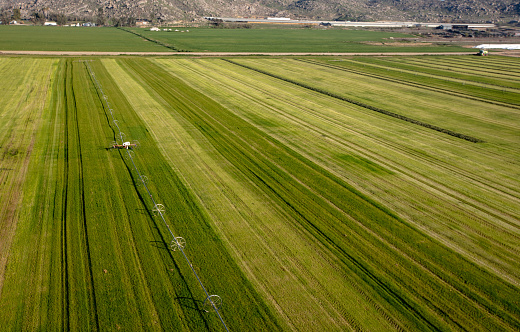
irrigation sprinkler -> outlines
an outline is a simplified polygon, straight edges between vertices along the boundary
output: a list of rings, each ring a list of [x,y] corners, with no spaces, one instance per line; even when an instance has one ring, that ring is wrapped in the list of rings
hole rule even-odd
[[[210,311],[212,308],[217,310],[221,310],[220,309],[222,305],[222,299],[217,295],[209,295],[205,300],[202,307],[205,312],[210,312]]]
[[[127,150],[127,155],[124,157],[128,160],[133,160],[133,156],[134,152],[131,150]]]
[[[153,215],[161,214],[166,211],[165,210],[165,209],[163,205],[161,204],[155,204],[153,210],[151,211],[155,214]]]
[[[170,245],[171,250],[173,251],[184,249],[186,242],[184,238],[180,237],[175,237],[172,241]]]
[[[134,149],[139,149],[140,145],[140,142],[137,140],[133,140],[131,143],[131,148]]]

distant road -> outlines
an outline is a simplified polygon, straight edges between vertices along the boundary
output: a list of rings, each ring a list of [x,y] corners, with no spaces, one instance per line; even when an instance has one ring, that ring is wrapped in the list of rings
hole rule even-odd
[[[74,51],[0,51],[0,55],[40,55],[63,56],[119,56],[123,55],[138,56],[176,56],[180,55],[187,56],[230,56],[255,55],[278,56],[353,56],[357,55],[364,56],[376,56],[407,55],[411,56],[418,55],[467,55],[476,54],[477,51],[469,48],[467,52],[392,52],[354,53],[320,53],[304,52],[300,53],[296,52],[285,52],[281,53],[265,52],[106,52]]]

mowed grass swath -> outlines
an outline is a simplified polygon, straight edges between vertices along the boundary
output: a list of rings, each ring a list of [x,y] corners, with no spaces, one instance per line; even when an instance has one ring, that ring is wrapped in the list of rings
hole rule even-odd
[[[172,232],[187,239],[186,252],[207,289],[223,298],[222,316],[231,330],[379,331],[398,330],[475,330],[514,331],[520,327],[519,221],[520,217],[518,107],[516,78],[500,69],[520,70],[519,60],[504,58],[400,58],[268,59],[256,58],[210,59],[105,59],[89,62],[128,140],[140,140],[141,148],[134,153],[137,167],[149,179],[147,184],[158,203],[164,204]],[[8,107],[0,113],[2,169],[2,205],[12,218],[2,222],[1,234],[10,240],[0,243],[0,321],[8,330],[63,329],[114,330],[223,330],[216,315],[201,311],[205,295],[179,252],[168,249],[172,238],[160,220],[153,216],[151,202],[124,153],[109,148],[117,133],[84,62],[76,59],[8,59],[1,59],[0,71],[19,78],[1,100]],[[479,70],[487,73],[480,82]]]

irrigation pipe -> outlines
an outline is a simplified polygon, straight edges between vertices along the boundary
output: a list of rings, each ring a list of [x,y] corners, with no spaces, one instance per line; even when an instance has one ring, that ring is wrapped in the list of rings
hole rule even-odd
[[[206,295],[206,300],[209,300],[209,302],[217,314],[226,331],[229,331],[217,307],[211,298],[186,254],[181,243],[179,242],[178,238],[173,233],[160,208],[160,204],[157,204],[147,185],[145,180],[135,164],[132,154],[129,149],[126,149],[127,154],[134,168],[154,205],[154,211],[158,212],[165,225],[172,237],[172,242],[174,241],[179,249],[182,253],[185,259]],[[101,94],[108,110],[109,110],[112,120],[119,132],[119,137],[122,143],[124,140],[124,134],[121,130],[111,108],[107,97],[104,93],[100,84],[97,80],[93,71],[88,61],[85,62],[91,77],[95,83],[97,88]]]

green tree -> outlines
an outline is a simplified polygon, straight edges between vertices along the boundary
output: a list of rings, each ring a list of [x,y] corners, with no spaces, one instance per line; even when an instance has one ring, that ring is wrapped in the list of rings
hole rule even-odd
[[[6,25],[8,25],[11,19],[11,16],[8,10],[5,9],[0,12],[0,20],[1,24]]]
[[[134,17],[128,17],[126,21],[126,26],[128,26],[132,27],[136,25],[136,18]]]
[[[33,12],[35,13],[31,14],[31,22],[36,25],[42,25],[45,23],[46,19],[44,14],[39,12]]]
[[[106,18],[104,13],[104,9],[103,7],[99,7],[97,11],[96,20],[96,25],[99,26],[104,26],[106,23]]]
[[[65,14],[61,13],[56,16],[56,20],[57,24],[61,26],[65,25],[68,21],[67,16]]]
[[[13,20],[20,21],[21,19],[21,13],[19,8],[14,8],[13,11]]]

